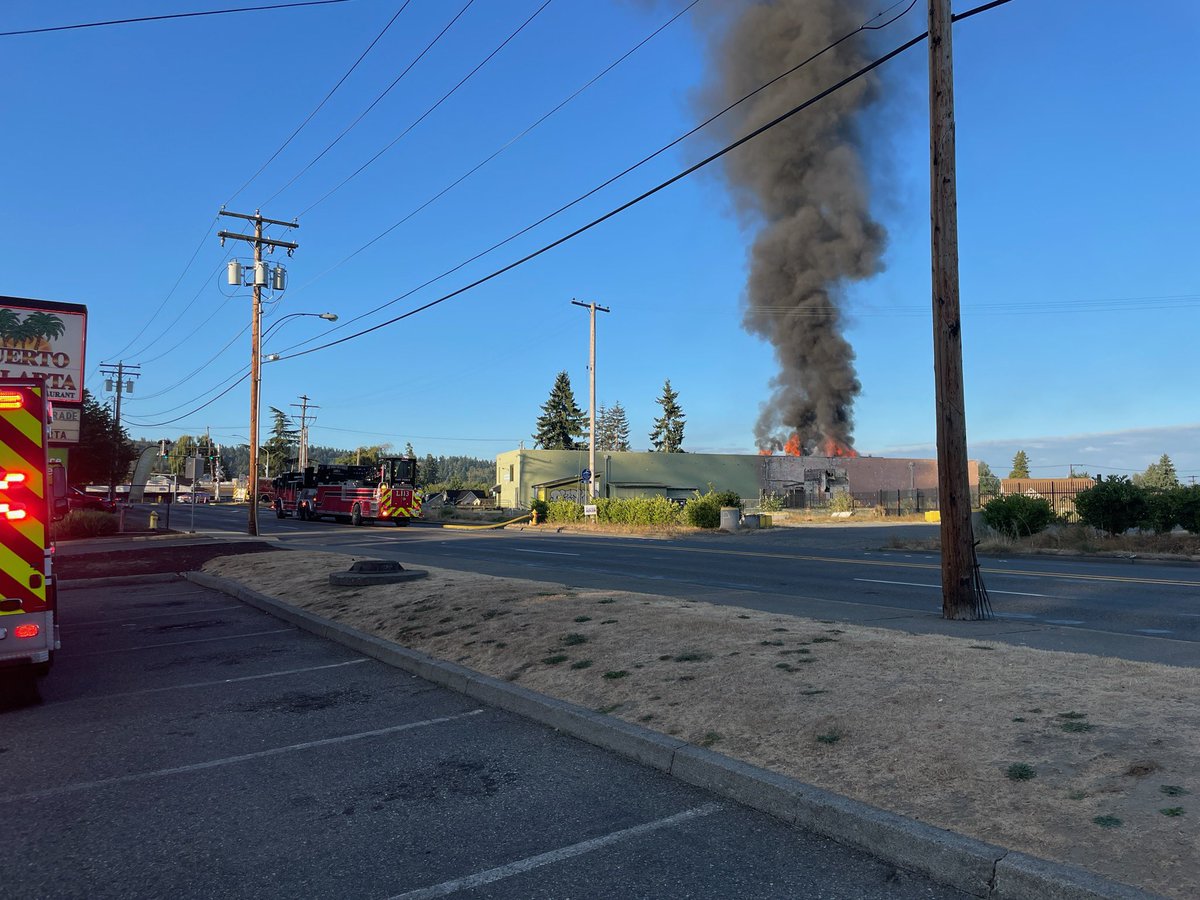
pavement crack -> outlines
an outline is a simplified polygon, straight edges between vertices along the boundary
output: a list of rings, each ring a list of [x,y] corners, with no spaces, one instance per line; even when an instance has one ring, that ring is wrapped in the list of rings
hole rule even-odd
[[[993,861],[991,874],[988,881],[986,897],[991,897],[995,895],[996,891],[996,884],[998,876],[998,865],[1008,856],[1011,851],[1005,849],[1002,854]]]

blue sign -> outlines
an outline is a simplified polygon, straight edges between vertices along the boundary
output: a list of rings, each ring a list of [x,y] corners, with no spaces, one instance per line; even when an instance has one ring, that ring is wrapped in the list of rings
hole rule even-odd
[[[592,478],[592,474],[591,470],[586,468],[581,471],[580,479],[582,483],[590,483]]]

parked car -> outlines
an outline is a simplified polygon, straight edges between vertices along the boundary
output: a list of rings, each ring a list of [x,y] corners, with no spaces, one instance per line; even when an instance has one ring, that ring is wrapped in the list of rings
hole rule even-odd
[[[110,513],[115,511],[115,505],[105,497],[93,494],[89,494],[76,488],[70,488],[67,493],[68,510],[80,509],[89,510],[97,510]]]

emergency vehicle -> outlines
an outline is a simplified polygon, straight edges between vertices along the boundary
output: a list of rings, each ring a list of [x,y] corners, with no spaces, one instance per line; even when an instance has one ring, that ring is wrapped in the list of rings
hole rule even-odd
[[[292,516],[304,520],[331,518],[358,526],[366,522],[390,521],[399,526],[407,526],[410,520],[421,516],[421,497],[416,485],[416,460],[411,457],[382,457],[378,465],[350,465],[328,464],[278,476],[273,482],[274,508],[278,519]]]
[[[50,520],[64,514],[67,506],[65,473],[57,462],[52,469],[48,453],[48,426],[53,419],[45,379],[40,377],[0,378],[0,674],[17,673],[31,678],[48,673],[54,651],[59,648],[55,582],[53,575],[53,546],[50,540]]]

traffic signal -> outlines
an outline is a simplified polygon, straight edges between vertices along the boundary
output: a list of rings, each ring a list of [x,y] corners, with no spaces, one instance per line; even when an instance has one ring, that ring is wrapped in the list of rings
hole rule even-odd
[[[171,445],[172,442],[162,439],[159,443],[159,456],[164,457],[168,456],[168,449]]]

